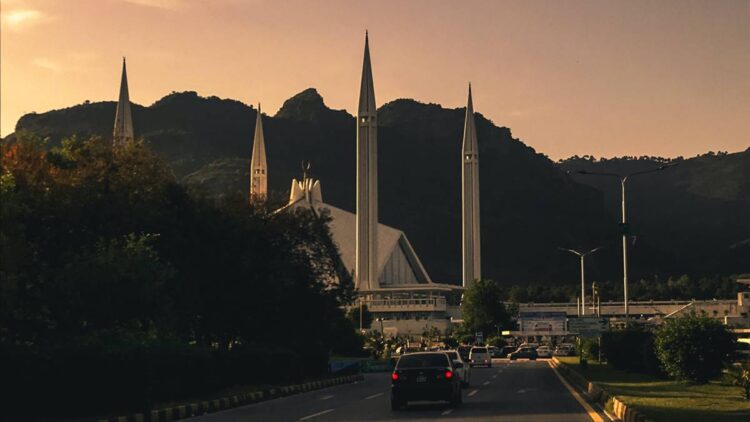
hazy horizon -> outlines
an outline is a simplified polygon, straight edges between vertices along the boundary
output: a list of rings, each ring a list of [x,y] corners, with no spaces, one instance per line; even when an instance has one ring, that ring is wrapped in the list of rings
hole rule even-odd
[[[130,94],[133,103],[148,105],[172,91],[195,91],[200,95],[235,99],[247,104],[263,103],[263,111],[273,116],[285,100],[307,88],[316,88],[330,108],[355,112],[365,29],[369,29],[377,105],[404,97],[453,108],[465,107],[467,82],[472,82],[475,110],[499,126],[508,126],[518,139],[555,159],[587,154],[602,157],[629,155],[692,156],[711,150],[744,151],[750,143],[750,1],[588,2],[510,2],[474,1],[469,3],[425,2],[283,2],[219,0],[208,3],[184,0],[121,0],[60,2],[27,0],[2,0],[0,103],[0,136],[10,134],[21,114],[68,107],[86,101],[116,101],[122,56],[127,56]]]

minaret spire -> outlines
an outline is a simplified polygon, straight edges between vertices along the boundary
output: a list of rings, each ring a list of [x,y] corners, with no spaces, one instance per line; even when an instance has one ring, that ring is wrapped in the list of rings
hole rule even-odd
[[[378,288],[378,235],[377,231],[378,223],[377,151],[377,111],[375,103],[374,89],[369,48],[369,37],[366,33],[361,83],[357,121],[357,194],[356,213],[357,217],[356,240],[355,288],[365,290]]]
[[[267,197],[267,170],[266,153],[263,128],[262,123],[262,116],[260,103],[259,102],[257,113],[252,152],[250,167],[250,182],[249,199],[251,203],[265,201]]]
[[[465,119],[461,159],[462,163],[462,221],[463,287],[467,288],[476,280],[481,278],[481,253],[480,230],[479,181],[479,152],[476,131],[472,97],[471,84],[469,84],[469,88]]]
[[[132,117],[129,96],[127,78],[125,57],[123,57],[122,72],[119,97],[116,113],[113,134],[113,142],[115,146],[119,145],[129,140],[134,140],[134,135]]]

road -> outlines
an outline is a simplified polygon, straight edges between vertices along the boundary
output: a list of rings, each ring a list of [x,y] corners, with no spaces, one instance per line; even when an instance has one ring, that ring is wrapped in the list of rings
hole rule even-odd
[[[424,421],[433,419],[443,421],[510,421],[539,422],[543,421],[570,422],[609,421],[606,417],[596,414],[590,415],[563,384],[546,361],[519,361],[495,360],[492,368],[472,368],[471,386],[464,389],[464,405],[454,409],[443,403],[411,403],[407,409],[396,412],[391,411],[389,398],[390,380],[388,373],[366,374],[364,381],[286,397],[193,418],[193,422],[276,421],[308,421],[313,422],[336,421]]]

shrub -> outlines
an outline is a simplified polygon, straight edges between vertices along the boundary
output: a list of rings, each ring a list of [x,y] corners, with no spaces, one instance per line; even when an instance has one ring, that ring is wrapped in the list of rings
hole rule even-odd
[[[661,364],[665,371],[672,377],[697,383],[705,383],[721,374],[722,369],[731,361],[732,354],[735,348],[735,340],[733,334],[718,320],[702,315],[691,314],[683,317],[669,320],[655,332],[655,350]]]
[[[621,370],[657,375],[662,375],[658,359],[655,354],[653,344],[653,333],[641,327],[635,326],[631,326],[630,328],[622,330],[611,331],[603,333],[601,347],[603,356],[611,366]]]

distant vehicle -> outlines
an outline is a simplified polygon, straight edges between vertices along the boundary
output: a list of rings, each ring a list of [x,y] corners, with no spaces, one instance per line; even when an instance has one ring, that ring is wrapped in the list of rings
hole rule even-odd
[[[576,352],[575,350],[575,346],[571,344],[559,344],[554,350],[553,355],[556,356],[575,356]]]
[[[461,376],[462,385],[466,387],[470,385],[470,374],[471,374],[469,362],[464,361],[459,353],[455,350],[449,350],[445,352],[453,362],[456,370]]]
[[[503,358],[506,358],[508,354],[514,352],[518,348],[514,346],[504,346],[500,351],[499,355]]]
[[[457,351],[461,356],[463,361],[468,362],[470,362],[470,352],[472,348],[472,346],[462,345],[456,349]]]
[[[470,366],[485,365],[488,367],[492,366],[491,356],[487,347],[475,347],[477,346],[471,348],[469,358]]]
[[[521,358],[526,358],[532,360],[536,360],[538,356],[535,348],[531,347],[520,347],[519,349],[507,355],[510,360],[515,360]]]
[[[499,348],[495,346],[488,346],[488,349],[492,358],[498,358],[502,357],[500,348]]]
[[[400,357],[391,376],[392,381],[391,392],[391,409],[395,411],[406,407],[409,401],[447,401],[454,407],[459,406],[462,402],[461,380],[452,361],[445,352],[422,352],[404,355]]]
[[[548,358],[552,357],[552,350],[547,346],[541,346],[536,349],[536,350],[538,357],[543,358]]]
[[[539,347],[539,344],[534,342],[530,343],[524,342],[525,343],[521,343],[518,347],[520,348],[525,347],[530,347],[535,348]]]
[[[418,352],[422,351],[420,346],[409,345],[405,345],[397,348],[396,351],[397,354],[401,355]]]

